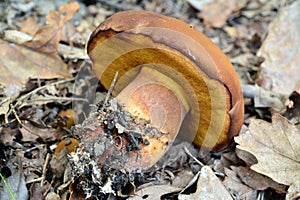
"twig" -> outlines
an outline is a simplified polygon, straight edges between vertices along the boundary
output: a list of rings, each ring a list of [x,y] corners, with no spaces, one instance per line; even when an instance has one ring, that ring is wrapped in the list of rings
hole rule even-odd
[[[26,184],[28,184],[42,181],[43,179],[43,177],[38,177],[40,178],[33,179],[26,182]]]
[[[43,167],[42,175],[41,186],[42,187],[43,186],[46,175],[47,170],[47,166],[50,158],[50,154],[48,153],[47,153]]]
[[[21,126],[30,133],[36,136],[44,141],[44,139],[42,138],[36,133],[29,128],[24,124],[22,123],[15,110],[13,105],[11,103],[10,105],[11,109],[16,119]]]
[[[59,43],[58,42],[57,50],[58,54],[64,57],[64,58],[73,59],[82,59],[84,60],[89,58],[84,49],[70,46]],[[30,35],[19,31],[13,30],[6,30],[4,33],[4,39],[17,44],[21,44],[20,45],[28,41],[32,40],[33,36]]]
[[[106,106],[108,106],[108,100],[111,94],[115,84],[116,80],[118,76],[118,71],[116,71],[114,78],[112,82],[105,98],[104,102],[104,106],[103,105],[102,110],[103,111],[105,105]]]
[[[12,104],[11,102],[10,105],[10,106],[13,113],[16,119],[21,126],[22,124],[22,123],[15,110],[13,105]]]
[[[191,157],[202,167],[205,165],[197,159],[197,158],[193,156],[187,148],[188,147],[184,146],[184,149],[187,154]]]
[[[61,80],[56,82],[45,85],[41,87],[37,88],[26,94],[20,97],[15,104],[14,107],[18,106],[21,102],[21,101],[25,101],[23,100],[27,99],[33,94],[37,93],[37,92],[50,86],[64,83],[69,82],[75,80],[75,78],[71,78],[73,79],[63,80]]]
[[[88,100],[84,98],[80,98],[68,97],[62,97],[50,96],[47,97],[47,96],[41,99],[34,99],[26,101],[29,103],[27,104],[31,104],[35,102],[53,101],[83,101],[88,102]]]
[[[43,194],[43,197],[45,197],[52,187],[53,184],[56,178],[55,174],[52,178],[52,179],[48,187]]]

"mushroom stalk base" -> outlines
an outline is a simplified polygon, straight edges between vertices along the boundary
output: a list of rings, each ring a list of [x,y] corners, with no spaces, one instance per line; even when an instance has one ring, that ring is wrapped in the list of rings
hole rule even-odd
[[[121,104],[124,105],[125,109],[134,116],[150,121],[151,126],[157,128],[163,135],[159,138],[145,136],[145,139],[149,141],[149,145],[145,146],[139,151],[137,152],[143,159],[143,167],[146,168],[150,167],[156,163],[165,153],[169,148],[177,136],[181,126],[182,122],[186,115],[189,109],[186,99],[183,95],[182,88],[174,81],[160,72],[150,67],[144,66],[135,79],[126,86],[116,97]],[[130,159],[136,160],[136,157],[131,157]]]
[[[153,126],[157,128],[162,132],[170,134],[175,138],[179,130],[182,122],[187,113],[189,108],[186,100],[181,91],[181,87],[175,82],[171,79],[160,72],[147,66],[143,67],[137,77],[124,88],[117,96],[117,98],[122,105],[133,115],[150,121]]]

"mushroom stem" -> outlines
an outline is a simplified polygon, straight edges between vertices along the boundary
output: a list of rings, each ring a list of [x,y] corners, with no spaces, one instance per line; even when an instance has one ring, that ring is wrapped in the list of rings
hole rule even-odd
[[[117,98],[124,107],[133,115],[150,121],[152,125],[160,130],[161,132],[170,134],[171,138],[175,138],[179,131],[181,124],[189,109],[189,105],[188,104],[182,88],[173,80],[162,73],[152,68],[150,64],[142,67],[139,73],[134,80],[129,83],[117,96]]]

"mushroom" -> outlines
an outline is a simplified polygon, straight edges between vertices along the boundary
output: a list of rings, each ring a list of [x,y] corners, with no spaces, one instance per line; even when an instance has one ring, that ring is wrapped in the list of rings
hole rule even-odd
[[[227,57],[211,40],[191,26],[177,19],[146,11],[123,11],[113,15],[100,24],[91,35],[87,47],[88,54],[92,60],[94,73],[100,80],[103,86],[108,90],[117,70],[119,74],[113,94],[131,114],[150,121],[152,125],[158,128],[162,132],[166,134],[158,145],[156,140],[149,138],[150,145],[143,147],[140,152],[144,161],[140,166],[146,168],[151,166],[166,152],[165,143],[172,144],[177,135],[192,142],[197,146],[214,151],[219,151],[225,149],[239,132],[243,122],[244,107],[242,94],[237,74]]]

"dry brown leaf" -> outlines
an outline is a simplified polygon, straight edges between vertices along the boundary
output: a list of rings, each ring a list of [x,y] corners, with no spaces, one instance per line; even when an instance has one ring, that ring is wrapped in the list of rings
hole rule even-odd
[[[39,128],[35,126],[30,123],[26,123],[25,125],[24,123],[22,128],[20,128],[20,131],[23,137],[22,136],[22,141],[27,142],[34,142],[38,138],[42,139],[44,141],[54,141],[61,138],[64,133],[63,131],[59,129],[49,128]]]
[[[181,188],[183,188],[193,179],[194,175],[192,171],[188,170],[183,170],[179,172],[172,181],[172,184],[170,184],[174,187]]]
[[[271,188],[275,189],[277,192],[281,192],[281,193],[285,192],[285,190],[286,186],[284,185],[279,184],[268,177],[262,175],[254,171],[247,167],[240,167],[242,166],[237,167],[231,166],[231,169],[236,172],[238,176],[244,184],[245,184],[256,190],[265,190],[270,187]]]
[[[203,5],[202,8],[201,12],[199,16],[204,19],[204,24],[215,27],[222,27],[226,22],[226,21],[231,14],[239,10],[245,6],[247,2],[246,0],[215,0],[214,2],[208,3]]]
[[[39,183],[33,183],[30,188],[30,194],[31,198],[30,199],[32,200],[45,199],[43,194],[45,193],[49,186],[49,183],[46,182],[44,185],[42,185]]]
[[[257,195],[257,191],[246,185],[241,181],[236,172],[228,168],[224,168],[225,172],[226,175],[224,180],[223,183],[228,190],[234,195],[236,199],[256,199]]]
[[[20,31],[26,33],[31,34],[29,35],[34,35],[39,28],[37,22],[37,18],[35,17],[30,17],[26,19],[20,23]]]
[[[4,86],[8,86],[11,84],[25,84],[29,78],[40,78],[44,79],[57,78],[70,78],[71,76],[67,69],[67,65],[63,62],[59,56],[55,54],[51,55],[37,52],[21,46],[9,43],[0,39],[0,72],[1,70],[0,79],[0,84],[3,84]]]
[[[299,13],[300,5],[300,1],[296,1],[291,5],[281,10],[278,16],[269,26],[269,32],[268,36],[261,47],[257,54],[257,55],[265,58],[265,60],[261,66],[262,68],[260,80],[261,85],[266,89],[276,92],[285,94],[289,94],[295,89],[297,84],[300,80],[300,69],[299,65],[300,61],[300,11]]]
[[[232,198],[230,194],[222,183],[214,173],[210,167],[206,166],[205,166],[201,168],[201,173],[197,183],[197,191],[194,193],[189,195],[185,195],[181,194],[179,195],[178,199],[201,200],[210,200],[218,199],[227,200],[231,200]]]
[[[249,130],[248,134],[243,134],[235,138],[235,141],[239,144],[237,148],[251,153],[258,159],[258,163],[251,166],[252,169],[271,178],[280,184],[290,185],[294,183],[298,180],[300,180],[300,128],[292,124],[285,118],[278,114],[274,114],[272,118],[272,124],[269,123],[262,120],[254,119],[250,120]]]
[[[146,187],[137,191],[135,195],[134,196],[129,198],[129,200],[135,200],[152,199],[161,199],[161,196],[165,194],[167,194],[175,191],[179,191],[181,189],[172,186],[166,185],[153,185]]]
[[[59,8],[59,11],[50,11],[46,18],[46,25],[40,28],[36,33],[34,37],[31,41],[26,42],[24,45],[37,50],[44,53],[55,53],[57,50],[57,46],[60,40],[61,36],[61,31],[64,25],[68,20],[72,18],[74,14],[78,11],[80,7],[78,3],[76,2],[68,2],[68,3],[64,5]]]

